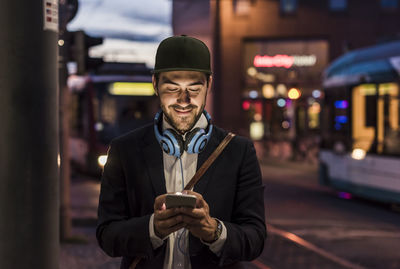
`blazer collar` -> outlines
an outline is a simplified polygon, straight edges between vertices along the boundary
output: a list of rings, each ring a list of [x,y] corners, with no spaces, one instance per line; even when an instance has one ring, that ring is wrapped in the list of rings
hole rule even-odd
[[[154,132],[153,125],[150,127],[143,138],[144,146],[143,150],[145,162],[146,162],[148,173],[156,196],[166,193],[166,188],[164,172],[163,163],[163,155],[162,150],[156,139]]]

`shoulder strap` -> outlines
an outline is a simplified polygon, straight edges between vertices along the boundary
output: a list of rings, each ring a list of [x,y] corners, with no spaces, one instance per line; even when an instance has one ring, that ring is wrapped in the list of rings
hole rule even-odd
[[[191,190],[194,186],[199,180],[209,167],[215,160],[229,143],[231,139],[236,135],[230,132],[228,134],[209,157],[197,171],[190,181],[189,182],[185,187],[184,190]]]

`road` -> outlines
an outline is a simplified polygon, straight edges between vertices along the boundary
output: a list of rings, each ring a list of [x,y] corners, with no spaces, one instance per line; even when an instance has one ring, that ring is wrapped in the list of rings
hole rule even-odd
[[[393,211],[387,206],[359,199],[340,199],[336,192],[324,187],[319,186],[317,182],[317,166],[303,163],[281,162],[270,160],[264,160],[261,164],[265,189],[266,218],[268,229],[268,236],[263,253],[257,260],[247,264],[246,268],[277,269],[342,269],[382,268],[387,269],[400,268],[400,213]],[[97,246],[94,233],[97,212],[97,204],[100,186],[98,180],[78,178],[72,181],[71,192],[71,206],[74,228],[72,241],[61,243],[60,262],[60,269],[97,268],[110,269],[119,268],[120,259],[107,257]]]
[[[263,253],[258,261],[270,267],[279,269],[292,268],[400,268],[400,213],[391,210],[390,206],[360,199],[347,199],[339,198],[338,193],[327,188],[318,185],[317,166],[301,163],[295,163],[264,160],[262,165],[263,181],[265,185],[266,220],[269,228],[269,237]]]

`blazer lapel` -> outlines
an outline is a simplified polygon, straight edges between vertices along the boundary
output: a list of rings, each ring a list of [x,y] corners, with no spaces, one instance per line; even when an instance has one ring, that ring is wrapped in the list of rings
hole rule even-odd
[[[147,134],[144,138],[145,147],[144,147],[143,151],[148,173],[156,196],[166,193],[166,188],[164,172],[163,163],[163,157],[162,150],[160,146],[155,138],[154,131],[152,131],[147,133]]]
[[[197,171],[200,167],[204,163],[217,147],[219,143],[215,134],[215,130],[213,130],[213,132],[211,136],[211,138],[206,147],[203,151],[199,153],[198,157],[197,166]],[[209,168],[201,178],[196,184],[194,187],[194,191],[202,194],[205,192],[208,182],[210,179],[213,171],[215,167],[216,166],[212,165]]]

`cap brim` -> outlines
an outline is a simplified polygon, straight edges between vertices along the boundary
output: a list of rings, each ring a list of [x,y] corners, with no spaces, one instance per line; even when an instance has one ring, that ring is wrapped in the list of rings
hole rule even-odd
[[[195,71],[205,73],[211,75],[212,73],[212,71],[206,69],[188,68],[181,67],[177,68],[169,68],[159,69],[155,69],[150,72],[153,74],[155,74],[163,72],[176,71]]]

